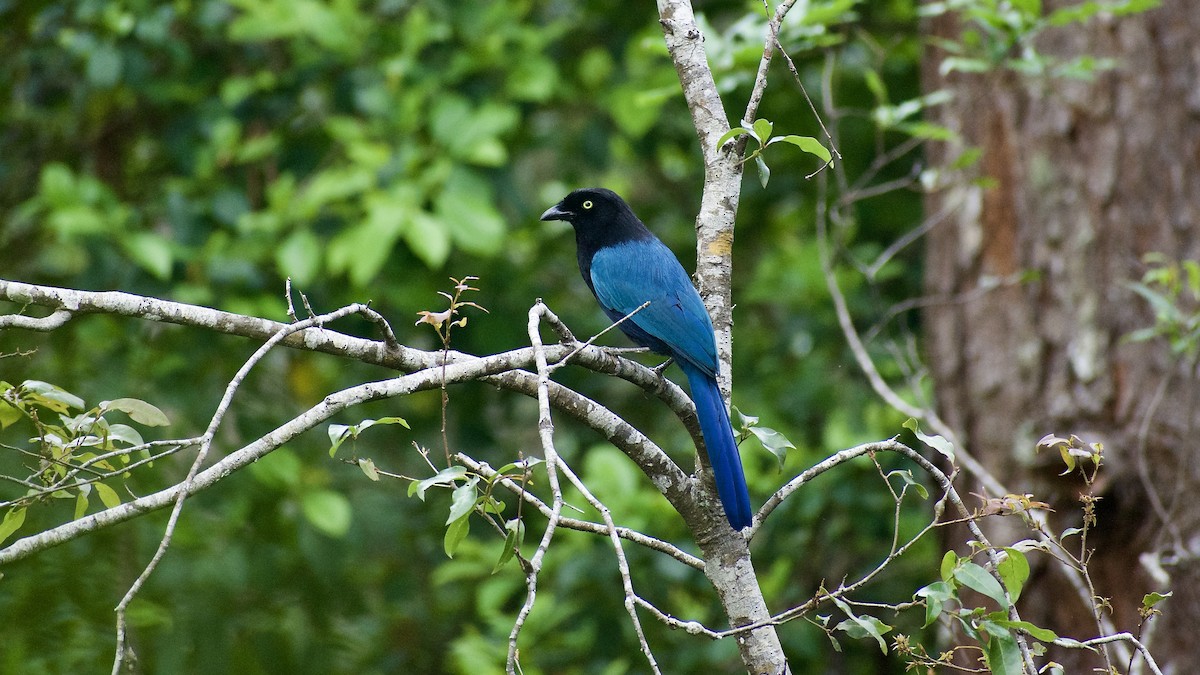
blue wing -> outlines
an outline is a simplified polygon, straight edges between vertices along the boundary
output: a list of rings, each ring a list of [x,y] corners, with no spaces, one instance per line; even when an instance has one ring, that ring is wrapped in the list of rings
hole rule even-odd
[[[635,325],[625,331],[632,339],[650,348],[688,362],[710,377],[716,376],[718,362],[712,325],[703,302],[688,276],[672,252],[658,239],[641,239],[603,248],[596,252],[591,261],[590,275],[595,294],[606,313],[615,320],[632,312],[648,300],[651,304],[640,311],[622,326],[631,322]]]
[[[590,274],[593,291],[607,315],[615,321],[629,314],[646,302],[651,303],[619,326],[633,341],[676,358],[688,378],[719,497],[730,525],[737,531],[749,525],[753,519],[748,490],[732,429],[716,379],[718,365],[713,327],[702,300],[673,253],[658,240],[653,238],[629,241],[597,250],[591,260]]]

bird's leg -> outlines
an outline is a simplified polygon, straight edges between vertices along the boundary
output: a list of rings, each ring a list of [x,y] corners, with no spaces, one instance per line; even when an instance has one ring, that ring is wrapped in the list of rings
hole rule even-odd
[[[674,363],[673,357],[666,360],[666,361],[655,367],[651,369],[659,378],[663,377],[663,373],[668,367]]]

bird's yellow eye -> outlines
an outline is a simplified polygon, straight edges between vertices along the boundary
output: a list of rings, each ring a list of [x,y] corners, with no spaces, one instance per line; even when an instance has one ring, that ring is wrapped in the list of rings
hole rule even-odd
[[[591,209],[593,206],[593,202],[590,200],[585,200],[581,206],[585,209]]]

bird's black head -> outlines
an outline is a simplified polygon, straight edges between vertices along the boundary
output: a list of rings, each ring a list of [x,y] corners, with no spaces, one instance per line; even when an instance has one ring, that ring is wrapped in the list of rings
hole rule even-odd
[[[609,222],[627,213],[632,215],[631,210],[621,197],[611,190],[600,188],[584,188],[573,191],[557,204],[544,212],[541,217],[542,221],[560,220],[568,222],[575,226],[591,223]]]
[[[578,241],[582,244],[598,247],[633,239],[642,239],[652,236],[622,198],[613,191],[602,188],[583,188],[572,192],[541,215],[541,221],[561,220],[568,222],[575,228]]]

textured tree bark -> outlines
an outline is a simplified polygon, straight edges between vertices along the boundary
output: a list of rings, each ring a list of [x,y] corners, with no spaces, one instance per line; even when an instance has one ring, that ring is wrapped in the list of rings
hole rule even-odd
[[[1129,344],[1122,337],[1154,322],[1148,306],[1124,285],[1142,277],[1145,253],[1160,252],[1174,259],[1200,259],[1200,13],[1192,0],[1166,0],[1160,8],[1128,18],[1097,17],[1085,26],[1071,26],[1045,34],[1038,45],[1044,53],[1063,58],[1087,55],[1117,59],[1117,68],[1090,81],[1034,79],[1003,72],[986,74],[938,73],[945,52],[930,48],[923,65],[924,91],[951,90],[955,99],[931,114],[931,121],[946,125],[982,151],[981,161],[951,187],[928,197],[930,213],[957,203],[957,213],[928,236],[926,288],[938,302],[923,315],[939,411],[977,456],[1011,491],[1032,493],[1055,506],[1055,527],[1077,526],[1081,523],[1080,482],[1058,477],[1058,457],[1034,456],[1035,441],[1047,432],[1104,442],[1105,464],[1096,490],[1098,522],[1088,540],[1097,552],[1089,565],[1100,596],[1111,598],[1114,627],[1142,636],[1137,609],[1145,592],[1174,590],[1150,636],[1150,648],[1161,665],[1193,673],[1200,661],[1193,634],[1200,623],[1200,500],[1200,466],[1194,432],[1197,415],[1197,372],[1188,372],[1163,341]],[[1041,559],[1022,598],[1022,617],[1080,640],[1095,636],[1096,622],[1049,560]],[[1087,673],[1104,663],[1085,651],[1050,653],[1070,673]],[[962,28],[954,17],[940,17],[926,27],[931,36],[957,39]],[[963,148],[944,143],[930,149],[931,165],[947,168]],[[1047,12],[1068,3],[1047,1]]]
[[[732,309],[731,288],[734,223],[740,197],[742,170],[738,156],[722,152],[717,142],[730,125],[704,50],[704,40],[689,0],[658,0],[657,5],[665,42],[678,75],[704,157],[705,177],[701,207],[696,219],[697,245],[697,270],[698,286],[714,324],[719,359],[721,364],[720,385],[728,401],[731,384],[732,336]],[[719,518],[714,486],[710,482],[707,488],[714,508],[707,518],[696,519],[684,514],[704,553],[707,575],[717,592],[733,627],[744,626],[771,616],[752,566],[748,544],[740,533],[732,532]],[[737,636],[737,643],[743,663],[751,675],[780,675],[790,671],[774,626],[765,626]]]
[[[732,253],[735,219],[740,199],[742,168],[739,156],[721,151],[716,142],[730,129],[727,115],[710,68],[704,48],[704,37],[697,24],[690,2],[685,0],[659,0],[659,13],[665,41],[678,75],[698,137],[705,167],[703,196],[696,222],[697,242],[697,276],[700,291],[713,322],[722,372],[718,375],[723,394],[728,400],[731,385],[732,339]]]

